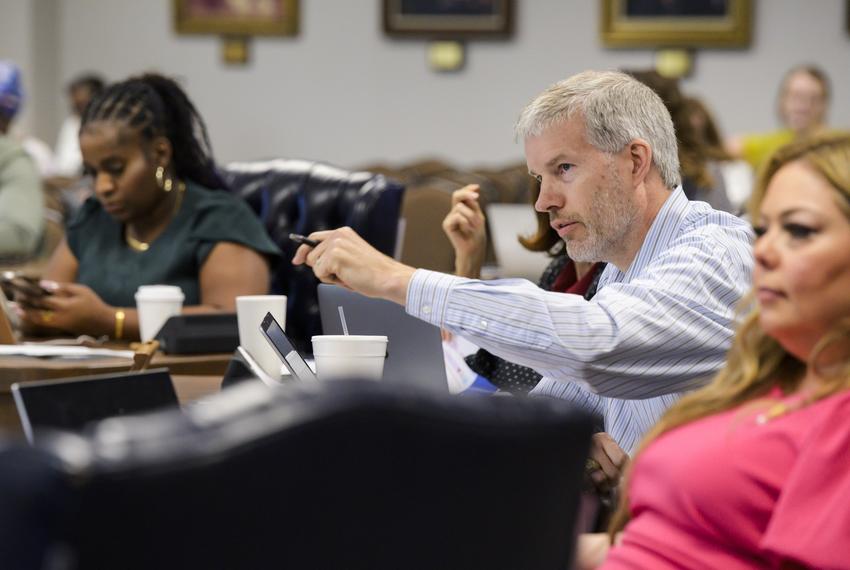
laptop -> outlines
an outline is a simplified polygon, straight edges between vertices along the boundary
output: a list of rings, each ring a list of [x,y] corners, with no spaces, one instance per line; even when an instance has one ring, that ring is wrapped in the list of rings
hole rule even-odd
[[[349,333],[359,335],[383,335],[388,337],[387,356],[383,376],[385,381],[419,386],[448,392],[448,385],[440,329],[407,314],[402,306],[386,300],[370,298],[337,286],[319,283],[318,293],[321,321],[324,334],[336,335],[344,333],[340,319],[339,306],[343,309]]]
[[[149,371],[101,375],[66,379],[18,383],[12,384],[12,393],[26,438],[31,444],[39,440],[39,432],[46,429],[56,429],[80,432],[89,423],[116,416],[147,413],[165,407],[177,407],[179,403],[168,369],[155,369]]]
[[[533,207],[529,204],[507,203],[494,203],[487,206],[486,211],[491,237],[499,269],[499,277],[504,278],[515,277],[526,278],[536,283],[545,269],[551,261],[551,257],[545,252],[534,252],[526,249],[518,242],[518,235],[526,236],[536,234],[537,220]]]

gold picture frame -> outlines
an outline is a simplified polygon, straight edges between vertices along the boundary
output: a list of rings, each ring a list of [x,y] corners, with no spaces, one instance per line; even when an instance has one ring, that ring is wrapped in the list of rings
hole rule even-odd
[[[387,35],[400,38],[423,37],[449,39],[486,38],[501,39],[509,37],[513,31],[514,0],[457,0],[450,2],[435,0],[383,0],[383,20],[384,30]]]
[[[174,29],[179,34],[208,34],[232,36],[289,36],[298,34],[299,22],[299,0],[173,0]]]
[[[622,48],[629,47],[679,47],[683,48],[706,47],[735,48],[745,47],[750,44],[753,14],[752,0],[601,0],[601,40],[606,47]]]

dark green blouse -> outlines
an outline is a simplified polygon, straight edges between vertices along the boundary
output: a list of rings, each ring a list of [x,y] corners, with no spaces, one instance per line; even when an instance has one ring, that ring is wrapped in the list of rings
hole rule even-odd
[[[77,282],[89,286],[109,305],[122,307],[135,306],[134,294],[140,285],[165,284],[180,286],[185,296],[184,305],[196,305],[200,303],[199,273],[202,266],[215,245],[220,242],[233,242],[250,248],[269,258],[273,265],[281,253],[268,236],[261,222],[244,201],[224,191],[207,189],[188,182],[180,209],[161,235],[151,243],[148,251],[138,252],[129,247],[124,238],[123,225],[105,212],[95,197],[89,198],[67,227],[67,238],[70,249],[79,262]]]

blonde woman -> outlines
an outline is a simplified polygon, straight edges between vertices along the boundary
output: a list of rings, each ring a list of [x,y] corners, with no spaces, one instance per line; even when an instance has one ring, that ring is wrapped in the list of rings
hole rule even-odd
[[[725,367],[710,385],[674,404],[645,439],[628,473],[621,509],[612,526],[616,546],[604,535],[585,535],[579,544],[579,567],[626,568],[850,568],[850,278],[850,134],[832,134],[797,142],[780,150],[771,160],[750,204],[756,235],[753,307],[738,331]]]

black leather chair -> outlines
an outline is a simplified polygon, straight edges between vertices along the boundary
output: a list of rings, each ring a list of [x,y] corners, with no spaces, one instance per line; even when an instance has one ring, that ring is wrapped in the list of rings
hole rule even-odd
[[[368,242],[389,256],[394,254],[404,186],[379,175],[366,172],[354,172],[312,161],[279,159],[256,162],[232,163],[222,169],[221,175],[233,192],[244,198],[264,222],[268,233],[284,253],[280,263],[272,270],[272,293],[287,295],[287,332],[302,351],[311,352],[310,337],[321,332],[316,287],[318,283],[309,268],[291,266],[290,259],[298,246],[288,239],[289,233],[309,234],[314,231],[350,226]]]
[[[255,382],[238,385],[187,411],[104,420],[85,436],[62,434],[31,449],[10,446],[0,449],[0,507],[0,565],[4,568],[41,568],[58,557],[65,569],[276,568],[428,568],[549,569],[569,567],[583,466],[590,440],[593,418],[559,400],[465,397],[394,390],[391,384],[340,382],[328,387],[304,384],[271,389]]]

